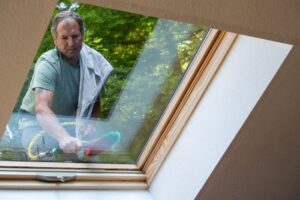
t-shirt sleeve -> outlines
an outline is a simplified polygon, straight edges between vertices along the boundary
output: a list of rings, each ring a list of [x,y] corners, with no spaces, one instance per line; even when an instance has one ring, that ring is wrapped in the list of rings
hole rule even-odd
[[[34,76],[32,88],[33,90],[36,88],[42,88],[50,91],[54,91],[55,89],[56,82],[57,78],[57,74],[58,74],[54,66],[46,60],[44,59],[42,59],[38,61],[35,66]]]

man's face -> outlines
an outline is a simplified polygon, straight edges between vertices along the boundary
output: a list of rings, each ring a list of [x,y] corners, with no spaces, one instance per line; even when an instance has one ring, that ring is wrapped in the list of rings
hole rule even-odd
[[[53,38],[55,44],[58,49],[66,60],[72,64],[76,64],[78,61],[83,41],[83,35],[81,34],[79,25],[75,20],[71,18],[68,18],[58,23],[56,30],[56,34]]]

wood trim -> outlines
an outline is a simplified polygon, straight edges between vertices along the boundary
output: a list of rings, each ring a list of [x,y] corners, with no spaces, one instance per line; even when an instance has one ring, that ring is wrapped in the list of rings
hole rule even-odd
[[[166,109],[163,115],[159,121],[155,129],[144,148],[137,162],[138,169],[139,168],[141,168],[144,164],[148,158],[148,157],[154,146],[158,140],[163,131],[166,127],[171,118],[171,117],[175,111],[184,93],[184,92],[188,87],[192,80],[194,75],[199,69],[200,65],[198,64],[204,62],[204,60],[210,49],[210,47],[213,42],[218,35],[220,31],[213,29],[211,29],[205,39],[202,43],[201,46],[196,55],[184,77],[173,96]]]
[[[146,178],[144,174],[138,171],[134,172],[124,172],[120,171],[114,172],[113,171],[107,172],[105,171],[92,173],[90,172],[86,173],[82,172],[76,173],[68,171],[64,172],[52,172],[46,171],[42,172],[36,171],[21,171],[25,169],[20,169],[20,172],[15,169],[4,171],[3,168],[0,172],[0,189],[62,189],[73,189],[71,190],[80,189],[143,189],[147,189]],[[69,176],[67,175],[75,176],[74,180],[70,181],[62,182],[54,182],[40,181],[37,176]]]
[[[148,188],[147,184],[144,182],[121,181],[78,181],[62,183],[52,183],[36,181],[32,181],[8,180],[2,180],[4,181],[0,181],[0,189],[10,189],[17,190],[15,189],[28,190],[34,189],[55,190],[92,190],[90,189],[96,190],[100,190],[98,189],[105,190],[144,190]]]
[[[78,181],[126,181],[139,182],[143,182],[147,179],[146,178],[144,174],[139,172],[131,173],[114,172],[90,173],[91,172],[85,173],[63,172],[36,172],[30,171],[32,172],[17,171],[19,172],[13,171],[1,171],[0,174],[1,180],[24,180],[22,181],[31,180],[36,180],[37,175],[38,176],[55,176],[59,175],[61,176],[65,175],[66,176],[71,174],[72,175],[76,177],[75,180]]]
[[[0,161],[0,166],[3,167],[26,167],[37,168],[58,169],[67,169],[65,168],[74,169],[103,169],[108,170],[112,169],[125,170],[137,170],[138,168],[136,164],[109,164],[89,163],[72,163],[52,162],[36,162],[6,161]]]
[[[189,118],[193,112],[215,74],[232,46],[234,42],[238,35],[234,33],[227,33],[220,30],[216,36],[214,41],[210,47],[207,55],[202,62],[199,63],[198,70],[192,80],[190,85],[182,96],[178,106],[172,115],[169,121],[148,157],[148,158],[142,168],[146,175],[147,180],[147,184],[150,185],[154,177],[157,173],[162,164],[182,131]]]

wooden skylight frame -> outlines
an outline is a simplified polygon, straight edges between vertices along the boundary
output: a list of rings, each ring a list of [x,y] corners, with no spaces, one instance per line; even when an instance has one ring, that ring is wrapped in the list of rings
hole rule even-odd
[[[144,148],[136,164],[102,164],[80,163],[62,163],[28,162],[0,161],[0,189],[146,189],[151,183],[183,129],[214,76],[235,41],[237,34],[211,29],[201,46],[182,82],[173,97],[159,123]],[[54,176],[58,180],[52,179]],[[71,176],[70,180],[66,179]]]

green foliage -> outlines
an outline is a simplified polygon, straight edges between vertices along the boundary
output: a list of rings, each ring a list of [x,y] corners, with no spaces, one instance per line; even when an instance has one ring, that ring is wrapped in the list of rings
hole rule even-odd
[[[114,10],[101,8],[88,5],[82,5],[78,11],[85,23],[86,28],[85,41],[88,45],[100,52],[111,64],[114,68],[114,71],[108,80],[106,85],[105,92],[101,96],[101,118],[107,118],[112,110],[114,103],[117,99],[121,90],[126,82],[126,80],[136,62],[138,56],[143,48],[145,43],[149,37],[157,20],[152,17],[142,16]]]

